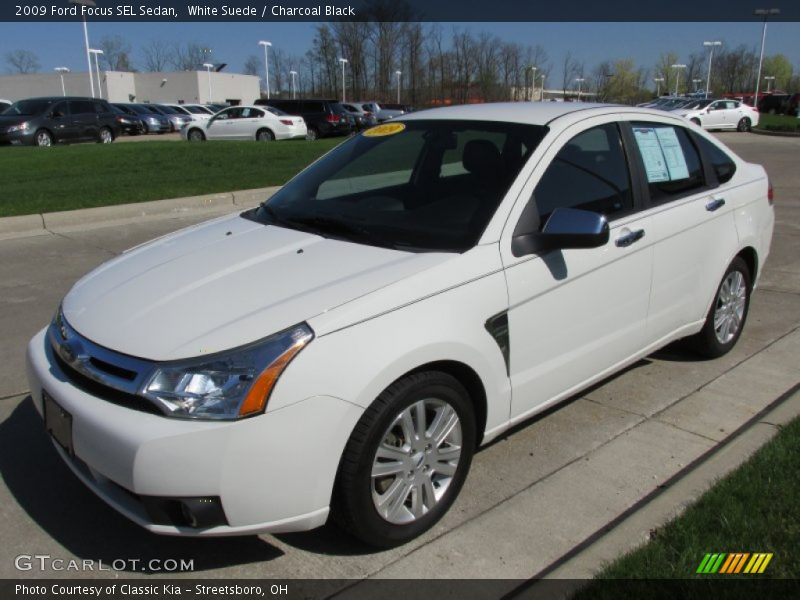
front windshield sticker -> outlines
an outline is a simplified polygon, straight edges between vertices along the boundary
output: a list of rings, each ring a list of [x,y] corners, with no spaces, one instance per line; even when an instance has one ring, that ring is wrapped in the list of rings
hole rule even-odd
[[[377,126],[367,130],[362,134],[367,137],[379,137],[393,135],[401,132],[406,128],[405,124],[398,122],[394,123],[388,123]]]
[[[669,174],[659,140],[653,128],[634,128],[634,134],[643,159],[647,175],[648,182],[654,183],[657,182],[669,181]]]

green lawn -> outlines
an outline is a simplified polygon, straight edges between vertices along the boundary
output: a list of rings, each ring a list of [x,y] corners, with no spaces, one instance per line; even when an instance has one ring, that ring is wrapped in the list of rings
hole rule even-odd
[[[597,580],[579,593],[576,598],[603,598],[614,588],[599,580],[616,579],[660,579],[705,580],[711,587],[721,580],[765,578],[799,578],[800,574],[800,507],[800,419],[795,419],[748,461],[715,485],[682,515],[657,532],[655,538],[643,547],[617,560],[597,576]],[[696,574],[705,553],[773,552],[775,554],[763,575],[729,574]],[[703,587],[688,583],[688,590],[699,592]]]
[[[242,142],[212,142],[197,144],[158,141],[114,144],[109,145],[85,144],[49,148],[15,147],[0,147],[0,217],[138,202],[280,185],[315,159],[341,142],[343,137],[310,142],[303,140],[268,143]]]
[[[791,116],[766,114],[762,113],[759,117],[759,121],[758,128],[773,131],[779,131],[800,132],[800,118]]]

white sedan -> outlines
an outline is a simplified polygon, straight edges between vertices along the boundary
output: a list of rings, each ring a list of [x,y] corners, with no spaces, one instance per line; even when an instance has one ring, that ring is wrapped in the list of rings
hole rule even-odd
[[[248,140],[265,141],[295,139],[304,139],[308,131],[303,117],[289,115],[271,107],[237,106],[222,110],[206,121],[191,123],[181,130],[182,137],[188,141],[223,140]]]
[[[333,517],[346,531],[371,544],[384,547],[405,543],[435,525],[460,492],[477,448],[522,422],[680,338],[690,338],[696,353],[718,358],[735,346],[744,328],[751,296],[769,253],[774,222],[771,187],[763,167],[746,162],[709,134],[664,111],[578,103],[512,103],[457,106],[406,115],[352,137],[309,166],[260,206],[175,233],[123,253],[78,281],[63,299],[51,324],[35,335],[26,351],[31,395],[57,452],[87,486],[121,513],[152,532],[171,535],[214,536],[309,530]]]
[[[707,103],[697,102],[701,105],[688,110],[677,109],[673,112],[705,129],[732,129],[742,132],[750,131],[753,126],[757,126],[759,121],[759,112],[752,107],[737,100],[715,100]]]

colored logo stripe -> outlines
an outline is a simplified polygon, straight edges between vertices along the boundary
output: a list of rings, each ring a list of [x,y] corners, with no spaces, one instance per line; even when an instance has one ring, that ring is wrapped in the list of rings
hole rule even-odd
[[[695,573],[704,574],[736,574],[740,573],[751,574],[760,574],[764,572],[767,566],[773,557],[773,553],[706,553],[704,557],[697,569]]]

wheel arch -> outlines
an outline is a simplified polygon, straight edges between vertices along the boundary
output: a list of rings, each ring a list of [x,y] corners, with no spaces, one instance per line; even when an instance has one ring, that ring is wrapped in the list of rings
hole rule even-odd
[[[265,126],[261,126],[256,130],[254,138],[256,140],[258,140],[258,137],[261,132],[266,131],[270,132],[270,133],[275,141],[277,138],[274,130],[273,130],[269,127]]]
[[[36,142],[36,136],[42,131],[46,132],[50,135],[53,145],[57,143],[58,141],[56,136],[52,130],[45,126],[46,127],[40,127],[35,130],[33,138],[33,145],[37,145]]]
[[[736,257],[741,257],[745,262],[750,270],[751,282],[754,284],[757,279],[758,271],[758,255],[756,249],[751,246],[746,246],[737,253]]]

